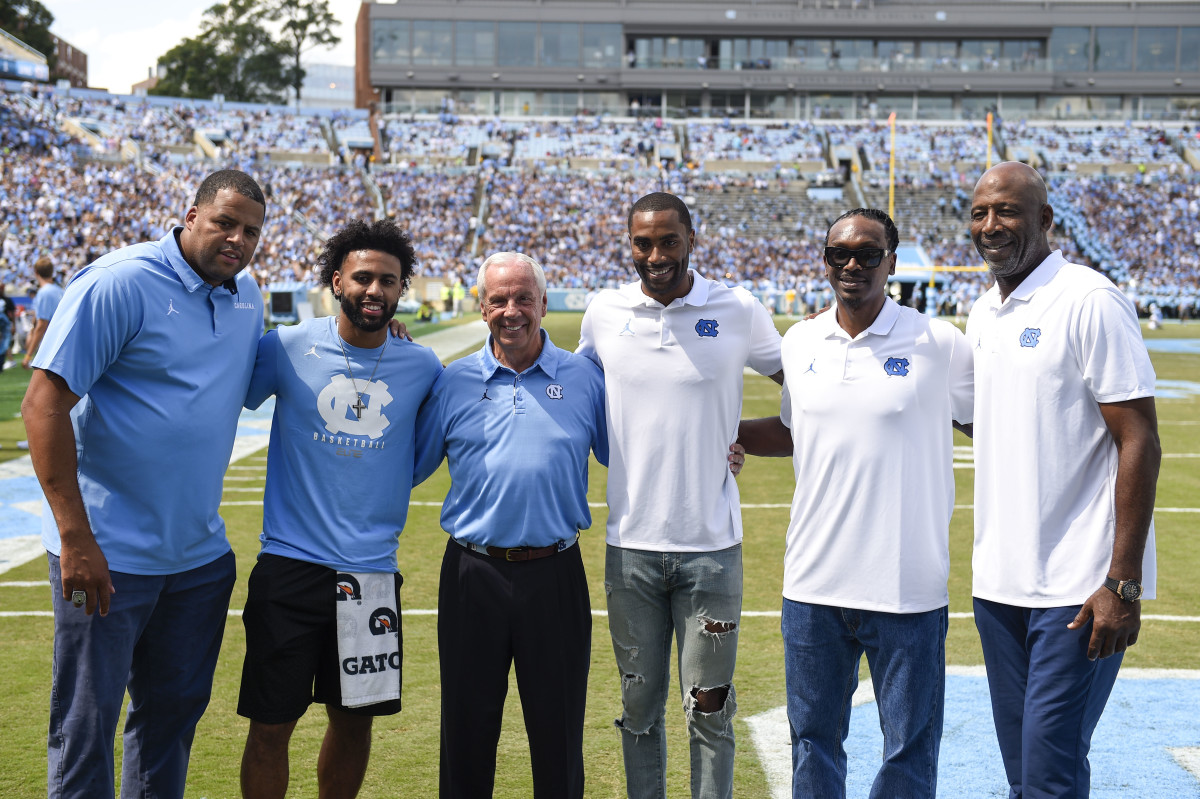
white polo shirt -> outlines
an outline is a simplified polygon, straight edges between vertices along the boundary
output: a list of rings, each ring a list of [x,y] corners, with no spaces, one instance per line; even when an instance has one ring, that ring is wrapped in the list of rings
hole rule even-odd
[[[948,527],[954,506],[953,421],[970,424],[973,412],[972,359],[967,339],[953,326],[887,300],[872,326],[852,339],[830,312],[788,329],[782,347],[785,380],[781,419],[792,430],[796,481],[786,545],[783,596],[794,601],[893,613],[927,612],[948,605]]]
[[[604,371],[610,456],[607,489],[608,506],[607,541],[614,546],[653,551],[715,551],[735,545],[742,537],[738,487],[727,466],[728,447],[736,440],[742,405],[743,371],[746,365],[767,376],[780,371],[780,336],[765,308],[745,289],[730,288],[689,271],[695,281],[689,293],[666,307],[643,293],[639,282],[600,292],[585,312],[578,352],[594,360]]]
[[[976,597],[1012,605],[1041,608],[1081,604],[1100,587],[1110,565],[1115,531],[1114,509],[1117,450],[1098,405],[1153,396],[1155,377],[1132,304],[1108,278],[1086,267],[1069,263],[1055,250],[1002,303],[995,285],[975,304],[968,319],[967,336],[975,350],[975,540],[973,560],[973,592]],[[1147,599],[1155,597],[1155,544],[1152,524],[1143,561],[1142,581]]]

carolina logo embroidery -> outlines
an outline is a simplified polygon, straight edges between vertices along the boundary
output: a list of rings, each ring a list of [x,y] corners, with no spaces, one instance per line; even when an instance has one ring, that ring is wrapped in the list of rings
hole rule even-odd
[[[1041,333],[1041,329],[1030,328],[1026,328],[1021,334],[1019,339],[1021,347],[1033,348],[1038,345]]]
[[[559,384],[549,384],[546,389],[546,394],[548,398],[555,400],[560,400],[563,398],[564,392],[563,386]]]
[[[718,337],[718,320],[699,319],[694,327],[699,337]]]
[[[909,360],[906,358],[889,357],[884,364],[884,370],[890,376],[907,376],[909,372]]]
[[[362,598],[360,585],[354,576],[349,574],[339,573],[336,577],[336,597],[338,601],[361,600]]]
[[[369,625],[370,632],[375,635],[395,634],[399,628],[397,616],[393,610],[387,607],[382,607],[374,611],[371,615]]]
[[[173,313],[179,315],[181,315],[179,311],[173,307],[173,299],[169,299],[169,304],[165,315],[169,316]]]
[[[370,398],[369,404],[361,405],[359,394],[352,380],[345,375],[337,374],[317,397],[317,409],[325,423],[326,430],[333,434],[342,433],[355,437],[379,438],[390,423],[382,411],[392,400],[387,384],[383,380],[371,381],[363,387],[361,394]],[[349,417],[351,410],[361,414],[361,418]]]

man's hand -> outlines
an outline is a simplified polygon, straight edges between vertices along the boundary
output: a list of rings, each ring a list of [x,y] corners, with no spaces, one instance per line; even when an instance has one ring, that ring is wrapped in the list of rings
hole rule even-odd
[[[389,321],[389,330],[392,336],[406,339],[411,342],[413,340],[411,336],[408,332],[405,324],[394,318]]]
[[[1104,658],[1124,651],[1136,643],[1140,628],[1140,601],[1126,602],[1109,589],[1102,586],[1086,601],[1073,621],[1068,625],[1068,629],[1080,629],[1091,617],[1093,624],[1087,655],[1089,659]]]
[[[26,369],[30,369],[31,367],[32,356],[30,353],[26,353],[22,360],[22,367]]]
[[[740,444],[736,442],[730,445],[729,454],[727,457],[731,473],[736,477],[740,474],[745,462],[745,449]]]
[[[64,543],[61,549],[60,562],[62,583],[61,587],[64,600],[71,601],[74,591],[84,591],[86,595],[85,614],[90,615],[98,608],[100,616],[106,616],[109,610],[111,595],[115,593],[105,556],[89,530],[78,545],[70,546]]]

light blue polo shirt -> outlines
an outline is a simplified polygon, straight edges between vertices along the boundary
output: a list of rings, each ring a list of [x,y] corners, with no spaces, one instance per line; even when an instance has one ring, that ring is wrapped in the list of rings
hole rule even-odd
[[[406,522],[414,465],[415,426],[418,410],[443,368],[434,352],[410,341],[390,337],[382,348],[362,349],[346,344],[343,355],[335,317],[325,317],[269,332],[260,340],[257,360],[246,401],[247,407],[256,408],[272,393],[276,398],[268,458],[261,553],[272,554],[352,572],[396,572],[397,540]],[[359,392],[365,407],[354,412]]]
[[[63,289],[54,283],[41,285],[34,297],[32,305],[35,316],[37,320],[51,321],[64,295]]]
[[[236,279],[237,293],[205,283],[182,257],[176,237],[179,227],[158,241],[134,245],[103,256],[71,279],[32,365],[61,376],[81,400],[71,413],[77,444],[79,482],[93,531],[113,571],[137,574],[173,574],[205,565],[230,550],[219,510],[223,481],[263,326],[262,297],[253,278],[243,271]],[[48,507],[43,512],[43,543],[49,552],[60,555],[59,533]]]
[[[520,375],[500,364],[493,354],[491,336],[479,352],[456,361],[445,369],[421,411],[417,425],[418,454],[415,483],[425,480],[447,457],[452,484],[443,506],[440,525],[454,538],[479,545],[503,547],[541,547],[570,539],[592,523],[587,500],[589,450],[601,464],[608,465],[608,447],[605,421],[603,375],[592,361],[555,347],[543,329],[543,350],[537,361]]]

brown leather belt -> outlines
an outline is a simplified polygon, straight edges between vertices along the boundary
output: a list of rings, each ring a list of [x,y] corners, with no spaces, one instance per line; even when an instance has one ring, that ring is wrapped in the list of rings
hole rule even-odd
[[[535,560],[551,556],[567,549],[576,544],[578,540],[578,533],[569,540],[561,540],[554,544],[543,547],[522,547],[506,548],[480,545],[454,538],[451,539],[461,546],[474,552],[510,562],[521,562]]]

